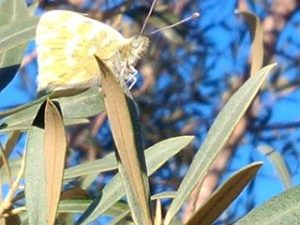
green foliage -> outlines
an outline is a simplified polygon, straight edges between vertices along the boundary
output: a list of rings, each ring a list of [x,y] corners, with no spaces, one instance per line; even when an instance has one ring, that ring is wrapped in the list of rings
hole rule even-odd
[[[0,22],[1,20],[0,29],[0,54],[1,54],[9,50],[26,43],[30,40],[34,38],[35,32],[36,27],[38,19],[29,14],[30,11],[23,0],[14,0],[8,1],[6,0],[2,2],[0,10],[1,11]]]
[[[247,215],[238,222],[237,221],[236,225],[272,225],[276,224],[291,225],[295,225],[299,224],[300,208],[300,186],[290,189],[279,195],[273,198],[259,207],[253,210]]]
[[[28,136],[26,150],[26,165],[25,169],[24,174],[26,185],[25,184],[26,203],[27,213],[28,211],[29,224],[46,224],[47,219],[46,210],[46,190],[45,173],[44,156],[43,151],[40,151],[40,149],[44,149],[44,130],[37,125],[39,124],[33,124],[29,131]]]
[[[262,165],[262,163],[258,162],[249,165],[233,174],[222,186],[215,191],[205,204],[201,206],[189,220],[185,225],[190,225],[197,224],[208,225],[214,222],[215,218],[218,218],[220,215],[228,206],[232,201],[234,199],[238,196],[241,191],[256,174],[258,170]]]
[[[14,130],[28,130],[30,127],[40,107],[46,98],[50,97],[56,102],[60,104],[60,110],[62,111],[64,123],[66,125],[71,125],[85,123],[89,122],[87,118],[95,115],[99,113],[104,111],[103,98],[101,94],[100,96],[98,88],[93,87],[78,94],[74,96],[57,97],[52,97],[50,95],[42,97],[37,100],[25,105],[0,113],[0,116],[4,117],[0,126],[0,132],[6,132]]]
[[[141,134],[136,110],[130,93],[125,93],[104,63],[99,60],[99,67],[105,75],[102,79],[102,93],[96,87],[76,93],[62,93],[58,96],[50,94],[28,104],[0,113],[2,118],[0,132],[4,134],[11,134],[3,150],[2,158],[7,159],[16,143],[16,139],[22,132],[27,134],[26,150],[23,156],[26,160],[25,166],[18,160],[8,162],[3,160],[1,174],[6,174],[6,178],[2,182],[8,182],[12,183],[9,194],[0,206],[0,217],[16,214],[20,217],[22,224],[37,224],[41,225],[54,224],[54,220],[63,220],[65,214],[83,213],[76,224],[87,224],[103,215],[111,215],[114,219],[113,223],[132,224],[155,224],[149,201],[157,201],[159,207],[159,200],[163,198],[171,198],[172,202],[165,218],[161,218],[160,208],[157,208],[155,221],[164,221],[164,225],[175,224],[182,224],[175,216],[196,186],[202,183],[210,167],[250,105],[267,77],[274,68],[274,64],[260,69],[262,57],[261,44],[261,38],[254,35],[253,50],[260,55],[253,63],[250,77],[235,93],[228,101],[215,120],[203,144],[195,156],[186,176],[175,193],[160,193],[150,197],[148,178],[156,171],[169,159],[187,146],[194,138],[190,136],[173,137],[157,143],[144,151],[141,147]],[[65,126],[85,123],[89,123],[89,118],[105,110],[108,115],[117,149],[115,152],[103,158],[64,169],[66,146]],[[37,19],[29,15],[29,10],[22,0],[3,0],[0,6],[0,52],[5,60],[0,62],[1,68],[20,63],[25,43],[33,37],[36,25]],[[252,179],[262,163],[254,163],[235,173],[224,185],[219,188],[203,206],[195,212],[188,225],[197,224],[209,224],[215,221],[218,217]],[[296,224],[299,212],[299,188],[294,188],[279,196],[252,212],[236,224],[272,224],[276,223],[289,224]],[[67,195],[63,190],[63,185],[71,179],[90,177],[95,178],[97,174],[117,169],[117,173],[112,179],[100,192],[98,197],[89,200],[85,195],[85,191],[78,187]],[[254,14],[244,13],[245,18],[249,20],[256,34],[261,35],[260,24]],[[25,195],[14,195],[24,169]],[[20,206],[23,202],[25,198],[25,207]],[[63,192],[59,202],[58,196]],[[152,22],[157,23],[153,17]],[[12,177],[17,177],[13,182]],[[8,172],[3,168],[9,168]],[[125,201],[121,199],[126,196]]]
[[[202,183],[204,178],[213,162],[232,133],[234,129],[254,98],[259,89],[269,73],[274,69],[274,65],[270,65],[260,70],[256,75],[249,78],[228,101],[215,120],[208,133],[207,137],[195,156],[191,165],[187,173],[178,190],[178,193],[171,205],[166,216],[165,224],[168,225],[187,199],[193,190],[199,182]]]
[[[25,48],[25,44],[29,39],[33,39],[35,31],[35,27],[37,23],[37,19],[29,15],[29,11],[26,6],[24,0],[13,0],[9,1],[5,0],[5,1],[0,2],[0,66],[0,76],[1,78],[0,91],[12,80],[18,69],[22,60]]]
[[[261,145],[263,146],[258,146],[258,150],[268,158],[274,166],[278,174],[278,175],[282,181],[282,182],[286,189],[292,188],[293,187],[292,182],[288,168],[282,156],[277,152],[269,146],[265,145]]]

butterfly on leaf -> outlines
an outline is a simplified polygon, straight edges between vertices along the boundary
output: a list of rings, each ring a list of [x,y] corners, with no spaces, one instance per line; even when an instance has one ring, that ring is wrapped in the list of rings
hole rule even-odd
[[[133,80],[136,73],[134,66],[138,60],[148,48],[149,40],[147,37],[139,35],[130,38],[126,38],[115,29],[101,22],[97,21],[75,12],[63,10],[51,10],[42,15],[39,21],[36,32],[36,39],[38,58],[38,65],[39,69],[37,81],[38,85],[38,92],[48,92],[72,89],[80,89],[87,88],[92,86],[101,85],[101,74],[95,56],[105,63],[118,80],[126,81],[127,80]]]

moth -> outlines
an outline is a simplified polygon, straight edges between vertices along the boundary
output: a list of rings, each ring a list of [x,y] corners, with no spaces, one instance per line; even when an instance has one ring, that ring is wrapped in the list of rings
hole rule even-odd
[[[36,31],[36,40],[38,59],[38,75],[37,79],[38,87],[38,92],[47,92],[71,89],[81,89],[90,87],[94,85],[101,85],[101,80],[100,71],[95,56],[105,63],[116,77],[118,80],[135,80],[135,76],[137,72],[134,67],[137,61],[141,58],[148,47],[149,43],[149,37],[138,35],[129,38],[125,38],[122,34],[112,27],[103,23],[75,12],[63,10],[53,10],[47,12],[42,15],[38,23]]]

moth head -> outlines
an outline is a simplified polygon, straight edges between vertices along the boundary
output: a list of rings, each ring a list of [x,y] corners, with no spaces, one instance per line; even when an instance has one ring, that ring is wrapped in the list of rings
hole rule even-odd
[[[120,49],[120,53],[122,60],[122,61],[126,61],[127,64],[131,65],[135,65],[138,60],[143,56],[149,45],[149,38],[145,36],[137,35],[128,39],[127,43]]]

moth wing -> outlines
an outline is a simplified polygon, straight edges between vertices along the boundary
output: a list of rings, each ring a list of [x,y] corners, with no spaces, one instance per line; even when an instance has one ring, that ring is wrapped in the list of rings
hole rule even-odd
[[[39,70],[38,81],[38,90],[48,89],[55,90],[71,88],[87,87],[93,84],[99,84],[99,69],[94,57],[96,55],[104,60],[110,58],[126,40],[118,31],[107,25],[74,12],[61,10],[53,10],[42,15],[38,24],[36,32],[36,42],[37,46]]]

